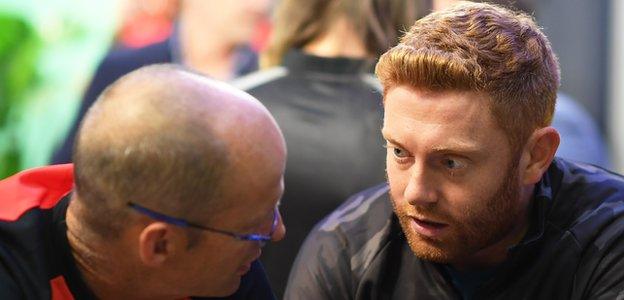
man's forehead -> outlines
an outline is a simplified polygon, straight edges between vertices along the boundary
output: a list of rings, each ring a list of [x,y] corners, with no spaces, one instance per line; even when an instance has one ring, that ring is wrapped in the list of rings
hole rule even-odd
[[[488,105],[488,98],[476,92],[460,92],[454,91],[434,92],[418,90],[405,87],[396,87],[387,93],[385,101],[384,124],[382,132],[386,139],[395,140],[401,140],[405,143],[409,140],[416,140],[423,144],[429,144],[432,151],[442,151],[446,149],[460,149],[466,151],[480,151],[483,147],[483,143],[492,138],[492,136],[502,134],[491,115]]]
[[[488,102],[484,95],[473,92],[458,92],[454,91],[432,92],[417,90],[401,86],[388,91],[385,100],[385,114],[384,123],[395,122],[400,122],[413,123],[413,126],[419,125],[438,126],[457,126],[459,130],[464,127],[471,129],[476,126],[481,126],[492,125],[493,121],[490,110],[488,108]]]

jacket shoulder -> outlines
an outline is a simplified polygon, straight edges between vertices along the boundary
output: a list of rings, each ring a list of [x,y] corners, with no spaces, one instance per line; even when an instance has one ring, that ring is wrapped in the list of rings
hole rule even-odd
[[[286,299],[339,299],[352,298],[360,279],[388,239],[391,233],[392,215],[392,208],[388,195],[388,187],[385,183],[355,194],[328,216],[315,226],[304,242],[291,271],[286,292]]]

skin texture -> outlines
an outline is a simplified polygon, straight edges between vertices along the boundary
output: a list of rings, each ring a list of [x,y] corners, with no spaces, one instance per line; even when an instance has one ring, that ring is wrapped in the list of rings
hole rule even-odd
[[[522,150],[512,151],[504,133],[495,122],[488,108],[487,96],[474,92],[445,91],[434,92],[402,86],[390,88],[386,95],[383,134],[387,142],[387,172],[394,208],[412,250],[418,257],[442,263],[449,263],[460,269],[486,267],[502,262],[506,257],[508,247],[520,241],[526,232],[529,206],[533,185],[538,181],[550,162],[558,144],[558,133],[549,127],[536,130]]]
[[[67,212],[68,239],[79,268],[88,285],[100,299],[174,299],[192,296],[226,296],[235,292],[239,285],[241,276],[247,272],[252,261],[256,260],[261,254],[260,244],[256,242],[242,241],[221,234],[193,229],[187,229],[155,220],[132,211],[127,225],[116,239],[103,239],[81,224],[82,211],[88,209],[80,199],[80,195],[74,195]],[[229,165],[224,173],[222,189],[218,199],[220,210],[212,215],[198,213],[181,216],[196,223],[242,234],[251,233],[269,234],[272,222],[273,212],[283,192],[283,176],[286,154],[285,144],[279,128],[266,109],[254,98],[225,84],[183,71],[174,70],[153,78],[148,74],[122,87],[120,92],[114,94],[110,97],[121,97],[134,93],[133,88],[142,90],[137,95],[151,95],[173,90],[182,99],[189,103],[189,110],[199,111],[204,127],[225,144],[229,157]],[[121,122],[135,130],[141,131],[141,124],[151,124],[132,114],[132,110],[140,111],[145,103],[141,97],[134,97],[132,108],[123,112],[127,117],[103,118],[104,122]],[[280,216],[277,228],[272,237],[274,241],[281,240],[286,232]],[[102,113],[115,113],[106,109],[119,109],[118,105],[108,105]],[[160,129],[166,132],[171,123]]]

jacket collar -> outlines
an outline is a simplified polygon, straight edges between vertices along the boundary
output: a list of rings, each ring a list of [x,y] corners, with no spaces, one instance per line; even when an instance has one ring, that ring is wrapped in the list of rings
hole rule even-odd
[[[291,49],[284,57],[282,65],[286,67],[293,72],[301,71],[338,74],[346,74],[369,73],[373,73],[376,60],[374,59],[358,59],[343,57],[321,57],[305,53],[299,49]]]
[[[531,203],[529,221],[529,227],[525,236],[518,244],[509,248],[511,252],[515,251],[519,248],[534,244],[542,238],[544,234],[548,215],[553,203],[554,196],[552,182],[553,184],[553,176],[558,170],[556,165],[556,161],[553,161],[546,173],[542,177],[542,178],[535,186],[533,197]]]

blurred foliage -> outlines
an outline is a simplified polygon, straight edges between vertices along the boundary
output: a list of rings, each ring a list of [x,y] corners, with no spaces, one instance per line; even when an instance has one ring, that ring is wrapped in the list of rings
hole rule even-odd
[[[120,0],[94,0],[90,1],[74,0],[0,0],[0,179],[24,169],[47,164],[55,148],[60,144],[73,120],[84,89],[88,83],[97,64],[108,49],[117,25]]]
[[[20,167],[20,156],[15,127],[15,115],[11,113],[19,110],[25,101],[25,95],[28,88],[35,81],[36,73],[36,64],[41,44],[33,28],[22,19],[16,16],[0,13],[0,61],[0,142],[0,179],[18,171]]]

